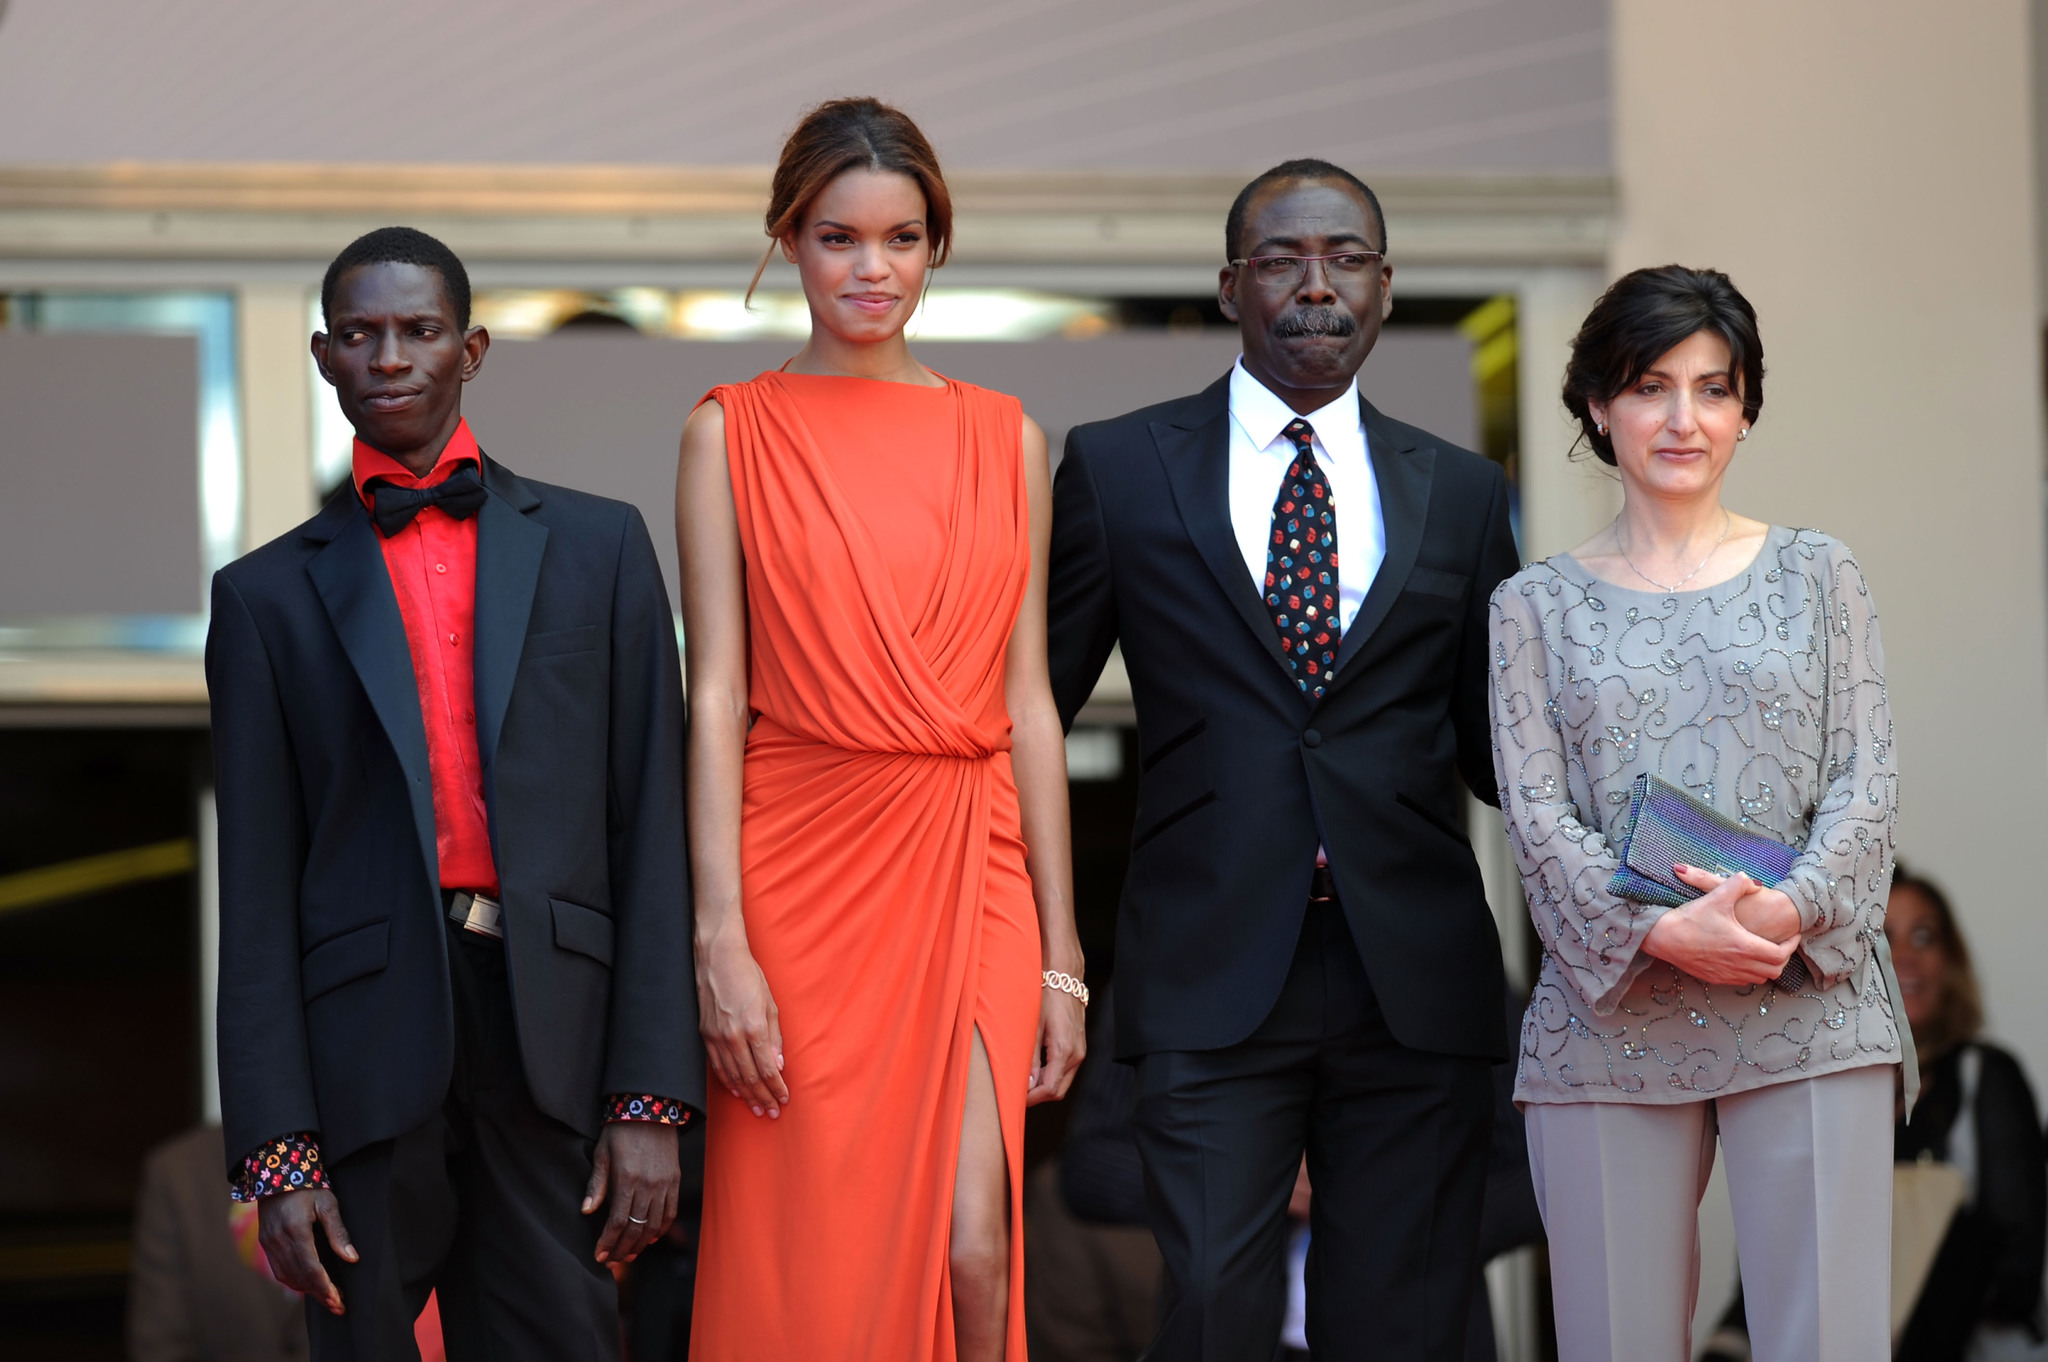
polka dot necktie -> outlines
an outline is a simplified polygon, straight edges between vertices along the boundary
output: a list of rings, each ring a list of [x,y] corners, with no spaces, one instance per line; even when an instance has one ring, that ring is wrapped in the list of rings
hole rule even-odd
[[[1276,499],[1264,581],[1265,603],[1281,637],[1286,664],[1302,693],[1321,699],[1339,648],[1341,629],[1338,601],[1338,557],[1333,495],[1312,450],[1313,428],[1298,417],[1281,431],[1296,449]]]

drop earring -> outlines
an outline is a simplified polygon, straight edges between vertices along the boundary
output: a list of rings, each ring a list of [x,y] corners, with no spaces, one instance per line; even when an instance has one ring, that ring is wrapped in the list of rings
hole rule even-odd
[[[1607,435],[1608,431],[1608,427],[1603,423],[1596,423],[1596,433],[1603,437]]]

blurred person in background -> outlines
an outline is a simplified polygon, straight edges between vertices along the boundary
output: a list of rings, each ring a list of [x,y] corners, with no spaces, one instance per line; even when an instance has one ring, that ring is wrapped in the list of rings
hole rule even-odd
[[[198,1126],[159,1145],[147,1155],[137,1207],[128,1302],[128,1351],[133,1362],[296,1362],[308,1353],[306,1318],[300,1295],[275,1281],[258,1245],[255,1206],[231,1200],[220,1176],[226,1158],[221,1126]]]
[[[1902,999],[1922,1067],[1919,1098],[1908,1122],[1902,1109],[1893,1130],[1894,1158],[1903,1165],[1932,1159],[1962,1172],[1965,1197],[1946,1230],[1893,1354],[1896,1362],[2009,1362],[2048,1357],[2042,1326],[2044,1251],[2048,1251],[2048,1173],[2036,1100],[2016,1056],[1981,1037],[1981,994],[1968,947],[1944,890],[1900,864],[1895,871],[1885,925]],[[1749,1362],[1745,1301],[1740,1289],[1712,1339],[1702,1362]]]
[[[1032,1362],[1133,1362],[1155,1332],[1162,1261],[1147,1222],[1143,1173],[1132,1121],[1137,1085],[1132,1067],[1114,1061],[1113,982],[1096,994],[1089,1024],[1088,1055],[1076,1079],[1066,1136],[1059,1153],[1034,1172],[1026,1191],[1026,1305]]]
[[[1562,396],[1598,459],[1618,471],[1625,502],[1614,522],[1577,548],[1522,569],[1493,594],[1489,669],[1502,814],[1544,958],[1523,1026],[1515,1097],[1525,1112],[1533,1178],[1548,1237],[1558,1346],[1564,1362],[1646,1362],[1687,1357],[1699,1271],[1697,1213],[1719,1145],[1725,1159],[1757,1354],[1765,1362],[1876,1362],[1889,1348],[1892,1069],[1905,1055],[1881,963],[1899,772],[1875,604],[1851,550],[1828,535],[1737,517],[1721,503],[1722,481],[1763,406],[1764,358],[1754,310],[1725,274],[1673,265],[1625,274],[1597,302],[1574,340]],[[1642,776],[1661,776],[1730,821],[1801,852],[1776,888],[1682,864],[1651,867],[1699,895],[1674,908],[1628,896],[1615,886],[1632,792]]]
[[[1951,1222],[1896,1350],[1897,1362],[1954,1362],[2033,1356],[2040,1342],[2044,1252],[2048,1252],[2048,1178],[2038,1106],[2017,1057],[1983,1038],[1981,995],[1969,950],[1947,896],[1933,881],[1901,867],[1894,877],[1885,925],[1906,1013],[1922,1064],[1921,1091],[1909,1123],[1902,1112],[1894,1130],[1894,1159],[1905,1164],[1928,1157],[1963,1171],[1967,1198]]]
[[[1466,1339],[1465,1362],[1496,1362],[1498,1351],[1492,1302],[1483,1273],[1485,1265],[1514,1250],[1545,1242],[1544,1228],[1535,1195],[1524,1117],[1512,1098],[1517,1067],[1512,1061],[1493,1065],[1494,1119],[1480,1234],[1481,1274],[1472,1296]],[[1504,1027],[1511,1040],[1518,1036],[1526,1000],[1510,985],[1504,992]]]
[[[713,1076],[692,1350],[697,1359],[1024,1359],[1022,1163],[1025,1107],[1063,1097],[1085,1049],[1083,963],[1072,907],[1065,747],[1046,672],[1045,583],[1051,480],[1044,436],[1015,398],[937,375],[915,360],[903,333],[950,244],[951,202],[933,148],[908,115],[870,98],[846,98],[812,108],[784,143],[765,220],[771,248],[797,267],[812,318],[809,339],[781,369],[713,389],[687,419],[678,456],[677,523],[691,708],[688,801],[701,1027]]]

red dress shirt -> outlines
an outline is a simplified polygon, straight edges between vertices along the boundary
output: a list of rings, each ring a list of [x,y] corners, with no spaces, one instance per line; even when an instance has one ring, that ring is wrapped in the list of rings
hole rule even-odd
[[[428,751],[441,887],[497,894],[500,886],[490,842],[474,710],[474,628],[478,518],[457,519],[429,505],[393,537],[378,536],[403,620],[418,689]],[[374,477],[401,488],[434,487],[465,465],[481,472],[477,445],[465,419],[460,423],[433,468],[418,478],[395,459],[357,439],[353,453],[353,482],[367,507],[373,499],[363,486]]]

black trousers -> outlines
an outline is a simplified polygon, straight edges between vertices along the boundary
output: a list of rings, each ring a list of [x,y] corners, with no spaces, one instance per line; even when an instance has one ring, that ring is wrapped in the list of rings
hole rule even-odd
[[[1489,1064],[1481,1059],[1430,1054],[1401,1046],[1389,1033],[1338,904],[1311,902],[1286,984],[1270,1015],[1247,1040],[1223,1050],[1148,1054],[1139,1061],[1136,1124],[1152,1225],[1165,1261],[1167,1298],[1161,1331],[1145,1357],[1155,1362],[1272,1362],[1283,1316],[1285,1211],[1305,1151],[1313,1190],[1306,1282],[1308,1342],[1316,1362],[1368,1359],[1461,1362],[1471,1293],[1479,1276],[1478,1237],[1492,1120]]]
[[[308,1299],[307,1310],[314,1362],[417,1362],[413,1323],[435,1289],[449,1361],[617,1362],[620,1354],[616,1289],[611,1275],[593,1256],[605,1215],[579,1211],[591,1170],[592,1142],[536,1109],[526,1083],[518,1048],[502,945],[448,925],[456,1043],[452,1086],[442,1109],[420,1128],[360,1150],[328,1169],[341,1214],[361,1258],[355,1265],[342,1261],[316,1232],[323,1263],[341,1291],[347,1312],[338,1318]]]

